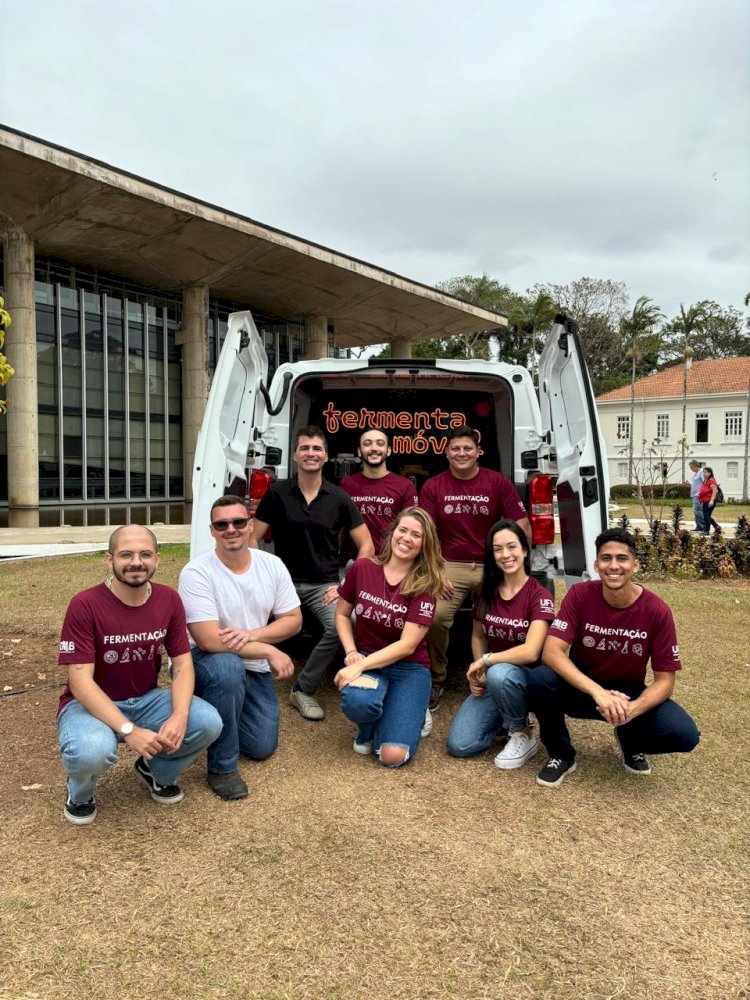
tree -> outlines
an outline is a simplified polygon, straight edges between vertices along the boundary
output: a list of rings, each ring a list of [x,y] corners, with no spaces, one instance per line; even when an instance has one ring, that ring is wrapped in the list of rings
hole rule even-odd
[[[509,317],[509,322],[525,341],[527,358],[533,381],[537,382],[535,376],[536,371],[537,357],[543,346],[538,337],[539,332],[549,329],[560,310],[556,301],[546,291],[538,291],[534,297],[533,293],[516,304],[511,310]]]
[[[507,314],[519,298],[509,287],[484,274],[480,276],[467,275],[454,277],[437,283],[435,287],[466,302],[497,312]],[[433,341],[416,342],[413,348],[414,357],[477,358],[490,359],[492,340],[501,344],[506,335],[505,327],[494,326],[447,338],[436,338],[442,346],[442,353],[434,353]]]
[[[607,279],[584,277],[567,284],[536,284],[531,291],[546,291],[559,305],[562,311],[577,321],[581,340],[594,392],[596,396],[627,383],[630,366],[623,360],[628,345],[623,345],[620,324],[628,309],[628,290],[624,282]]]
[[[706,301],[702,301],[685,309],[684,304],[680,303],[680,313],[662,328],[662,344],[661,351],[665,350],[665,344],[670,337],[670,345],[681,346],[681,358],[683,365],[683,391],[681,436],[682,444],[682,482],[686,477],[686,432],[687,386],[688,371],[695,353],[694,345],[700,338],[705,328],[707,317]],[[670,346],[670,352],[674,348]]]
[[[628,478],[632,484],[634,471],[633,460],[635,393],[635,385],[639,364],[645,358],[654,359],[648,363],[654,365],[658,356],[659,339],[653,328],[664,318],[658,306],[647,296],[640,296],[636,302],[631,315],[621,321],[621,330],[630,345],[626,355],[631,363],[631,385],[628,451],[629,461]]]
[[[704,300],[686,310],[682,304],[679,313],[663,327],[660,355],[660,367],[666,367],[682,359],[687,331],[696,361],[750,355],[750,334],[745,328],[745,322],[741,312],[733,307],[724,308],[713,300]]]
[[[11,319],[10,314],[4,309],[4,299],[0,296],[0,350],[4,345],[4,336],[5,332],[11,324]],[[8,363],[5,355],[0,352],[0,386],[4,386],[15,373],[14,368]],[[5,413],[7,409],[7,405],[5,399],[0,399],[0,413]]]

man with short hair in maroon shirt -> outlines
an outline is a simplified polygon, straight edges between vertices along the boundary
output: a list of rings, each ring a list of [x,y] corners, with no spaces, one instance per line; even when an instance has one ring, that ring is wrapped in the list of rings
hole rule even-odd
[[[612,528],[597,536],[595,566],[600,579],[576,584],[567,593],[549,631],[542,655],[543,665],[531,671],[527,687],[527,699],[538,720],[541,739],[550,757],[536,778],[545,787],[557,787],[576,766],[576,754],[565,723],[565,714],[575,718],[603,720],[613,727],[621,749],[624,768],[640,777],[652,773],[645,755],[692,751],[701,737],[690,715],[671,699],[677,671],[681,669],[674,619],[666,602],[633,580],[639,567],[633,536],[623,528]],[[645,682],[649,659],[655,680],[649,686]]]
[[[59,663],[67,667],[68,682],[60,700],[57,719],[60,746],[68,787],[63,816],[74,825],[89,825],[96,817],[94,794],[97,779],[118,760],[118,744],[124,744],[135,755],[134,770],[156,803],[168,805],[180,802],[184,794],[175,781],[187,766],[217,738],[223,725],[215,708],[194,695],[194,673],[182,602],[174,589],[151,582],[160,562],[155,537],[149,528],[133,524],[118,528],[111,535],[106,559],[111,576],[103,582],[72,597],[61,631]],[[172,683],[170,688],[158,688],[157,681],[165,652],[172,658]]]
[[[448,638],[455,614],[468,594],[479,587],[482,575],[487,534],[494,523],[504,517],[515,521],[530,538],[530,524],[527,513],[511,481],[499,472],[479,466],[479,433],[466,424],[449,431],[446,448],[449,469],[427,480],[420,491],[419,505],[429,513],[435,523],[446,565],[448,588],[437,606],[433,625],[427,637],[432,673],[432,690],[429,707],[432,711],[437,707],[446,681]]]
[[[380,552],[383,542],[391,523],[400,512],[418,503],[416,488],[410,479],[388,470],[386,462],[391,453],[388,435],[380,429],[368,428],[360,435],[358,451],[362,464],[362,470],[342,479],[339,484],[350,496],[359,509],[370,532],[376,554]]]

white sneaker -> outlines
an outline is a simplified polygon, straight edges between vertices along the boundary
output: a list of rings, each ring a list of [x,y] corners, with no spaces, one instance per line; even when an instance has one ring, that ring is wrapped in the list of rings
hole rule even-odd
[[[354,752],[363,756],[371,755],[373,753],[374,741],[372,740],[360,743],[355,739],[353,746]]]
[[[290,704],[299,711],[303,718],[312,721],[322,720],[325,716],[324,711],[315,697],[300,690],[290,692],[289,700]]]
[[[425,738],[431,733],[433,726],[433,721],[431,712],[428,706],[425,716],[420,735],[421,738]]]
[[[501,769],[512,769],[519,768],[536,754],[538,747],[536,739],[532,736],[527,736],[521,731],[511,734],[505,747],[494,759],[495,766]]]

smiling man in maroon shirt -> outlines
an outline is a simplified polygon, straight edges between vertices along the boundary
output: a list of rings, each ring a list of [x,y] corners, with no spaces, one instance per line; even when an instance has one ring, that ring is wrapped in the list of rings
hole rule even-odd
[[[446,681],[448,636],[455,614],[468,594],[479,587],[482,575],[486,537],[491,526],[503,517],[517,522],[530,539],[530,524],[527,513],[511,481],[501,473],[479,466],[479,433],[465,424],[449,431],[446,450],[449,469],[427,480],[420,491],[419,505],[429,513],[436,526],[446,567],[449,588],[438,603],[433,624],[427,638],[432,674],[432,690],[429,707],[433,710],[437,707]]]
[[[542,657],[544,664],[531,672],[527,689],[528,701],[540,724],[540,736],[550,758],[537,776],[538,784],[556,788],[576,766],[576,755],[565,722],[565,716],[603,720],[613,727],[622,752],[623,766],[631,773],[644,776],[652,772],[644,753],[659,754],[692,751],[701,736],[689,714],[671,699],[677,671],[681,669],[674,621],[668,604],[632,579],[639,568],[633,536],[622,528],[612,528],[596,537],[596,568],[600,579],[574,585],[567,593],[549,631]],[[650,659],[654,681],[646,686],[646,670]]]

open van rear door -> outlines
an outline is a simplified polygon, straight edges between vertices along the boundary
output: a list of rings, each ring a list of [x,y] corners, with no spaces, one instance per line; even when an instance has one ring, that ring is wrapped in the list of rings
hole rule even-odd
[[[588,373],[584,359],[576,321],[559,314],[548,337],[539,362],[539,396],[543,436],[550,446],[550,472],[556,473],[556,489],[565,578],[567,585],[597,576],[594,570],[595,551],[594,542],[597,535],[608,527],[609,486],[605,450]]]
[[[230,315],[226,338],[218,360],[200,432],[197,440],[192,484],[193,496],[190,554],[193,558],[212,548],[212,540],[208,529],[211,505],[217,497],[227,493],[235,493],[244,498],[248,487],[248,468],[262,466],[262,456],[253,454],[254,443],[260,438],[267,418],[266,407],[262,392],[268,374],[268,359],[250,311]]]

